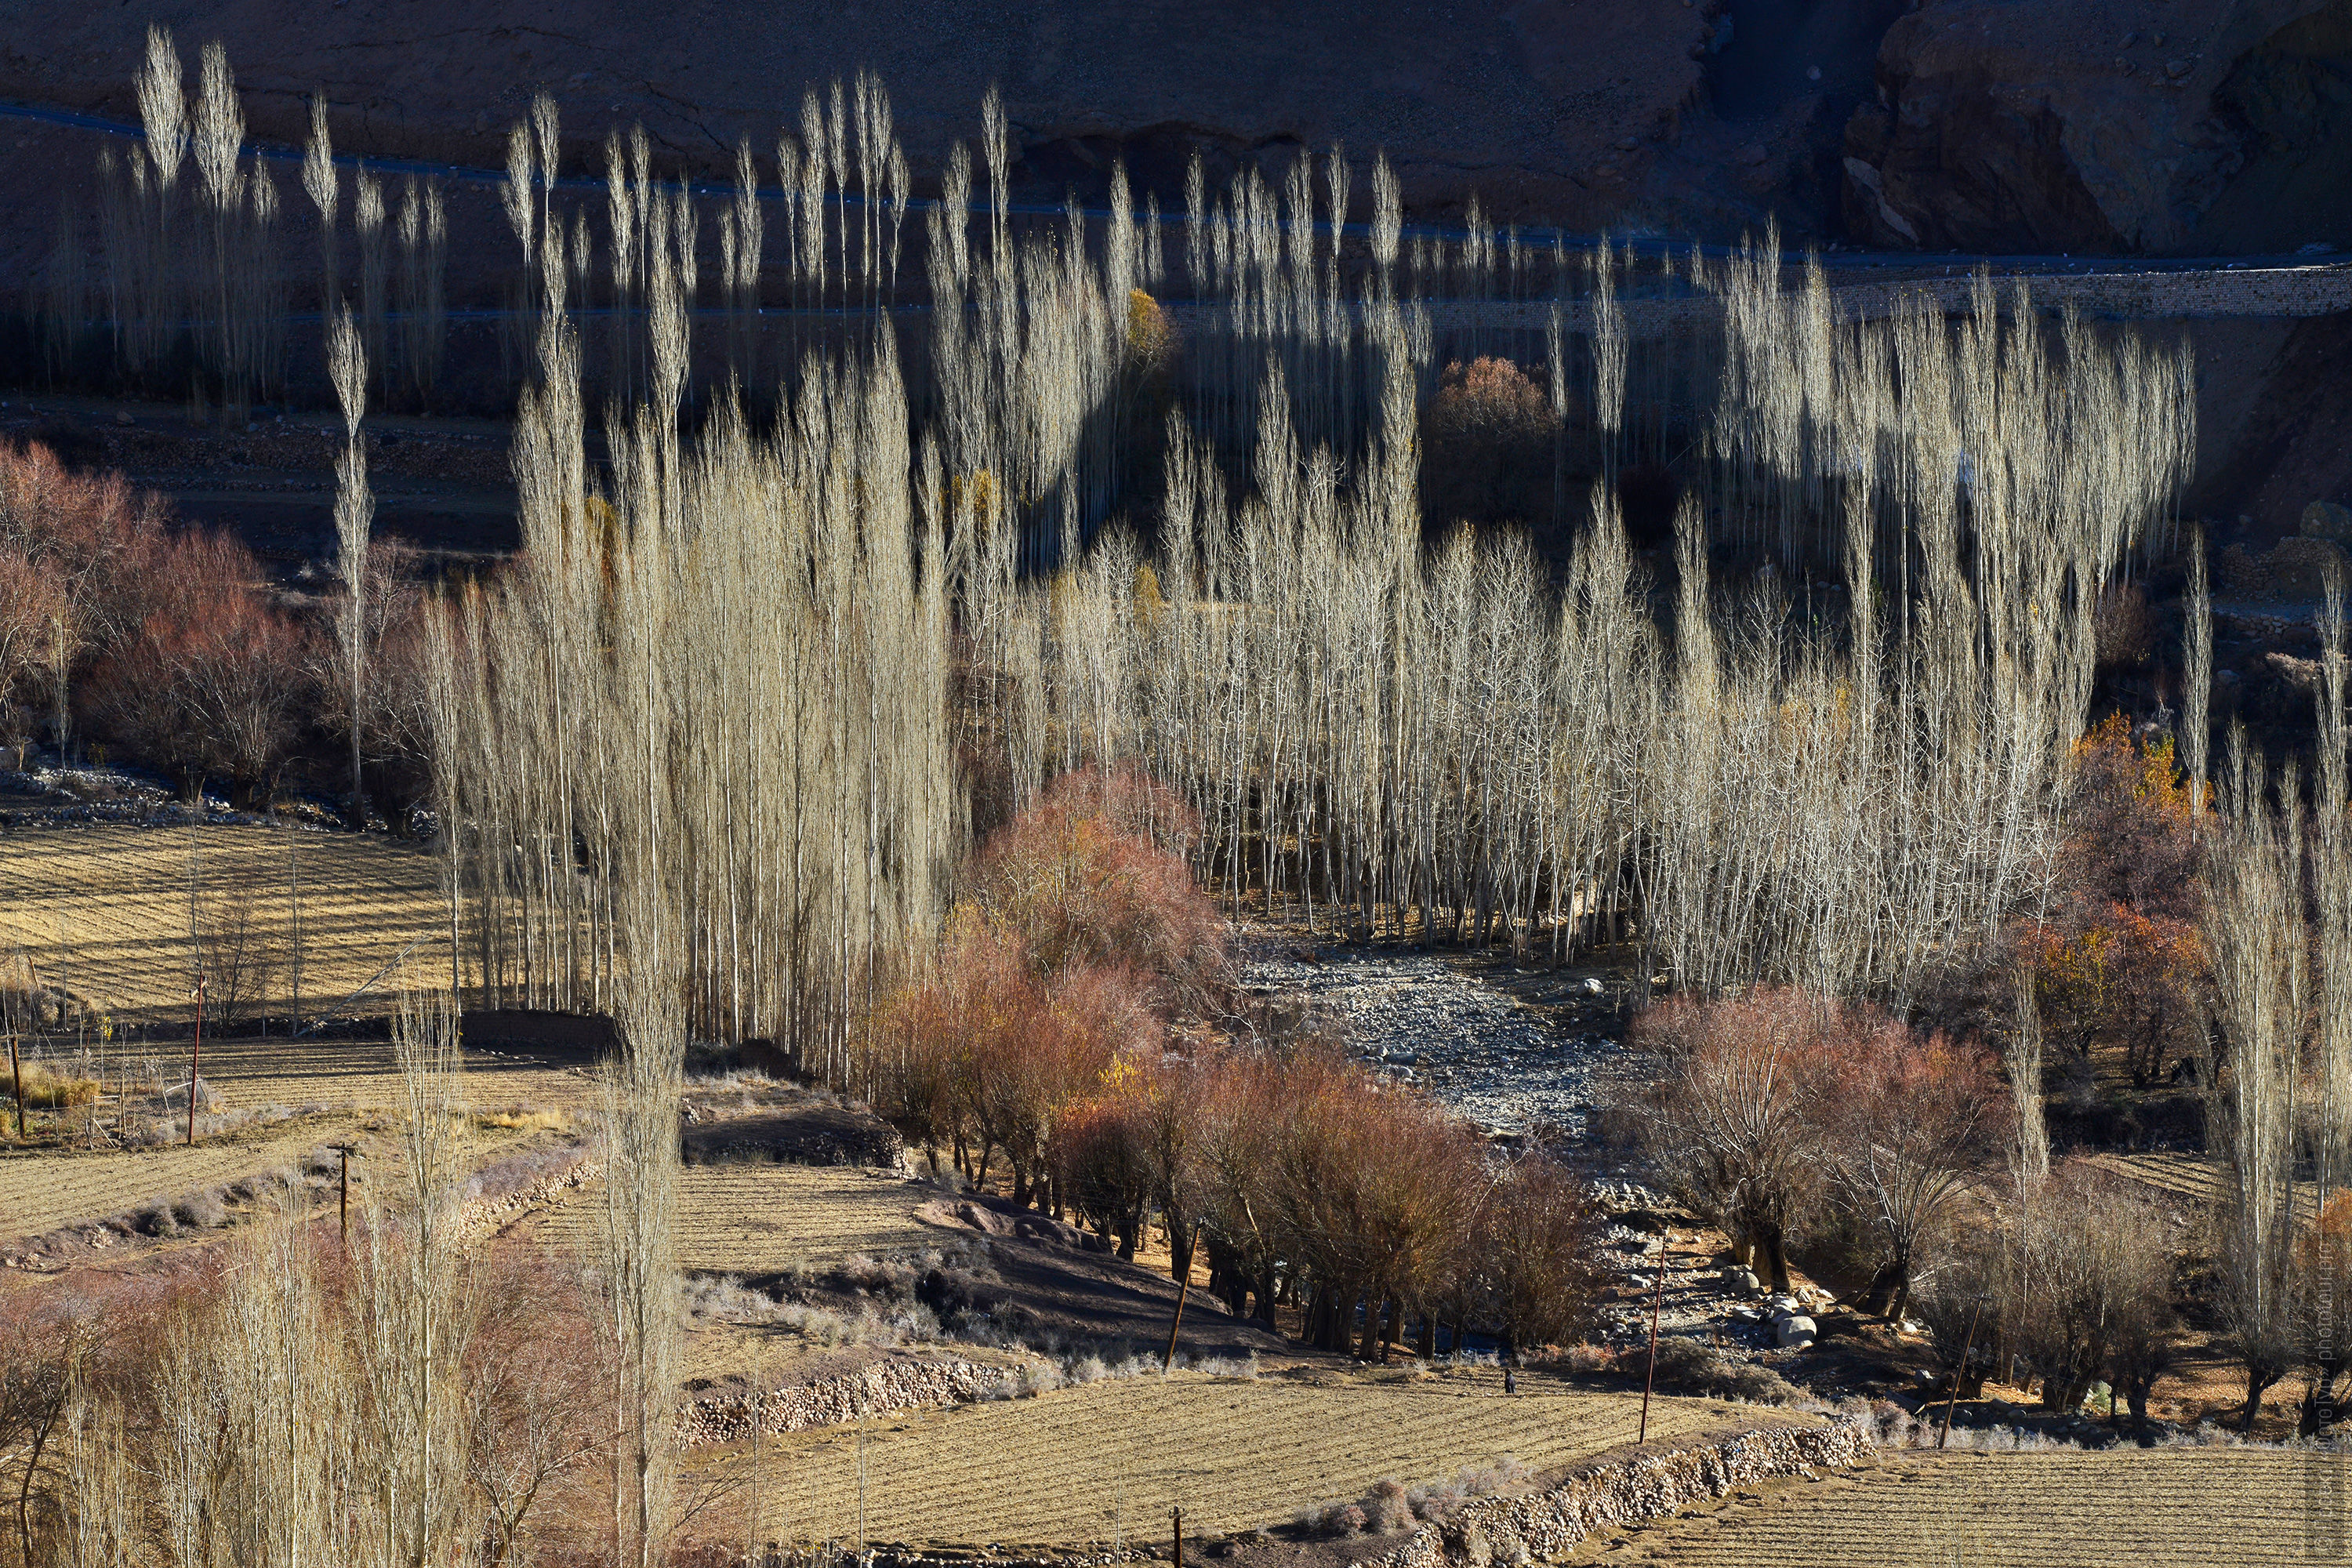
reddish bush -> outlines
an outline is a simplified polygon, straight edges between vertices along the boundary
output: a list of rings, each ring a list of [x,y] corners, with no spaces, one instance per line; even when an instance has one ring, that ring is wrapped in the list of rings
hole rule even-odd
[[[1308,1062],[1287,1086],[1274,1131],[1268,1204],[1284,1244],[1308,1262],[1318,1283],[1311,1336],[1323,1348],[1346,1349],[1349,1314],[1360,1300],[1365,1306],[1359,1354],[1367,1360],[1385,1351],[1409,1305],[1428,1306],[1447,1292],[1459,1270],[1478,1188],[1481,1151],[1470,1128],[1416,1094],[1378,1090],[1360,1070],[1341,1063]]]
[[[1939,1034],[1920,1035],[1893,1020],[1881,1018],[1838,1041],[1828,1064],[1837,1088],[1822,1100],[1830,1163],[1839,1197],[1878,1242],[1880,1258],[1866,1295],[1866,1310],[1899,1319],[1906,1312],[1920,1257],[2009,1134],[2012,1105],[1985,1050]]]
[[[1800,1215],[1824,1186],[1823,1098],[1835,1080],[1832,1067],[1872,1025],[1831,999],[1782,988],[1711,1002],[1675,997],[1645,1012],[1634,1024],[1631,1042],[1656,1058],[1650,1088],[1636,1110],[1643,1142],[1694,1205],[1721,1222],[1739,1247],[1754,1249],[1775,1290],[1788,1289],[1787,1246]]]
[[[1536,525],[1551,518],[1554,437],[1559,426],[1544,391],[1513,362],[1484,356],[1466,363],[1448,363],[1423,416],[1423,507],[1432,524],[1517,522]]]
[[[1921,1254],[2006,1136],[2011,1103],[1987,1054],[1972,1044],[1938,1033],[1920,1034],[1874,1008],[1782,988],[1706,1002],[1677,997],[1637,1018],[1632,1039],[1656,1058],[1655,1071],[1635,1114],[1643,1140],[1694,1205],[1724,1223],[1737,1243],[1753,1247],[1775,1290],[1788,1288],[1786,1248],[1799,1222],[1816,1202],[1834,1202],[1873,1239],[1877,1254],[1868,1299],[1873,1310],[1902,1313]]]
[[[29,740],[35,699],[34,682],[46,649],[52,601],[47,582],[29,560],[21,553],[0,547],[0,746],[19,745]]]
[[[136,589],[163,543],[162,503],[151,493],[134,491],[117,476],[88,477],[68,470],[43,446],[0,443],[0,575],[15,580],[16,587],[0,586],[0,645],[19,642],[29,626],[36,650],[28,664],[12,666],[8,650],[0,646],[0,709],[5,709],[12,695],[28,706],[37,702],[55,741],[70,725],[71,698],[79,681],[141,618]]]
[[[898,992],[877,1011],[867,1030],[865,1069],[874,1101],[904,1132],[931,1147],[949,1140],[971,1179],[984,1182],[992,1154],[1001,1151],[1013,1169],[1015,1202],[1031,1202],[1060,1118],[1069,1108],[1098,1091],[1121,1048],[1150,1042],[1157,1033],[1139,984],[1129,972],[1088,966],[1048,978],[1038,974],[1025,950],[998,928],[967,914],[957,920],[929,978]]]
[[[306,689],[310,642],[304,628],[268,604],[251,552],[226,536],[191,531],[173,536],[155,551],[151,567],[137,584],[144,610],[92,673],[88,703],[108,728],[159,767],[176,773],[193,787],[208,775],[226,776],[245,801],[266,797],[292,748],[298,703]]]
[[[1531,1344],[1560,1342],[1588,1326],[1610,1273],[1600,1258],[1601,1215],[1584,1183],[1553,1161],[1539,1154],[1518,1159],[1496,1173],[1490,1188],[1481,1197],[1470,1245],[1470,1277],[1479,1316],[1498,1323],[1506,1357],[1515,1357]]]
[[[1062,775],[1026,813],[996,834],[975,862],[970,883],[972,901],[1021,947],[1040,976],[1068,975],[1090,966],[1132,965],[1152,977],[1156,1002],[1166,1008],[1202,1009],[1220,992],[1224,963],[1223,924],[1180,853],[1198,835],[1198,820],[1173,794],[1130,769],[1110,773],[1089,769]]]

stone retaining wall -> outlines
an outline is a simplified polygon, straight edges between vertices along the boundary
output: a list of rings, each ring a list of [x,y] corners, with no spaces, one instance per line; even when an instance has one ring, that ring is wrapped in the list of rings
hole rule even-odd
[[[1842,1422],[1817,1427],[1772,1427],[1742,1434],[1706,1446],[1644,1455],[1586,1470],[1539,1494],[1476,1499],[1441,1524],[1423,1525],[1403,1546],[1356,1563],[1353,1568],[1472,1568],[1558,1555],[1596,1531],[1653,1519],[1700,1500],[1723,1497],[1739,1486],[1854,1463],[1873,1447],[1874,1436],[1867,1425]]]
[[[467,1204],[461,1209],[457,1225],[461,1241],[469,1244],[486,1239],[529,1209],[581,1187],[604,1173],[604,1162],[583,1156],[573,1163],[559,1166],[517,1191]]]
[[[751,1435],[756,1413],[759,1429],[774,1436],[905,1409],[972,1402],[993,1392],[1017,1374],[1007,1369],[952,1359],[881,1361],[847,1374],[772,1391],[761,1397],[748,1391],[734,1391],[689,1401],[678,1413],[676,1432],[679,1444],[688,1447],[739,1440]]]

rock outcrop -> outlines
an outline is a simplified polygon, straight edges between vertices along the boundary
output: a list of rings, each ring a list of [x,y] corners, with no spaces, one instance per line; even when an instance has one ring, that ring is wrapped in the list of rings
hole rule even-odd
[[[2026,253],[2131,252],[2191,254],[2294,251],[2307,244],[2352,244],[2352,0],[2162,0],[2142,5],[2053,0],[1933,0],[1891,26],[1879,51],[1876,99],[1855,110],[1845,130],[1846,225],[1855,240],[1885,247]]]

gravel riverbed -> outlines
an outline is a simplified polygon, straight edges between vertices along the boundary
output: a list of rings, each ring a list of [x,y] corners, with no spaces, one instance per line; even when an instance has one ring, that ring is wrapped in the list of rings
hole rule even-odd
[[[1390,1074],[1421,1084],[1449,1108],[1491,1130],[1517,1133],[1544,1126],[1570,1138],[1581,1137],[1600,1093],[1597,1082],[1617,1068],[1622,1055],[1608,994],[1599,979],[1573,973],[1465,963],[1436,954],[1391,949],[1307,946],[1295,940],[1270,936],[1244,942],[1240,971],[1244,984],[1262,994],[1300,995],[1314,1016],[1342,1026],[1359,1055]]]

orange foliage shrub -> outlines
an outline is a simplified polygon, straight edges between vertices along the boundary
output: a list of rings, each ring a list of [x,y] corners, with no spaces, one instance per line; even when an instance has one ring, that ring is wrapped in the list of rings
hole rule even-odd
[[[2128,720],[2119,712],[2095,726],[2072,747],[2074,785],[2059,868],[2062,893],[2093,909],[2120,902],[2152,917],[2194,921],[2200,910],[2197,878],[2199,853],[2192,830],[2189,784],[2179,769],[2171,740],[2136,741]]]
[[[1198,1010],[1221,993],[1225,962],[1222,921],[1194,881],[1181,852],[1199,835],[1198,819],[1175,794],[1134,770],[1086,769],[1065,774],[1049,786],[1027,813],[1001,830],[981,852],[969,882],[975,908],[1024,950],[1040,975],[1066,975],[1093,965],[1130,966],[1150,977],[1155,1001],[1164,1007]]]
[[[1445,366],[1437,393],[1423,414],[1423,509],[1430,524],[1518,522],[1533,526],[1551,520],[1554,441],[1558,426],[1547,394],[1519,366],[1507,359],[1484,357]]]
[[[2096,1054],[2117,1053],[2135,1084],[2151,1086],[2193,1047],[2203,954],[2196,922],[2202,907],[2189,784],[2178,767],[2170,740],[2137,741],[2126,717],[2117,713],[2094,728],[2071,748],[2075,778],[2067,836],[2060,852],[2050,918],[2025,933],[2020,961],[2033,975],[2046,1028],[2085,1064]]]

